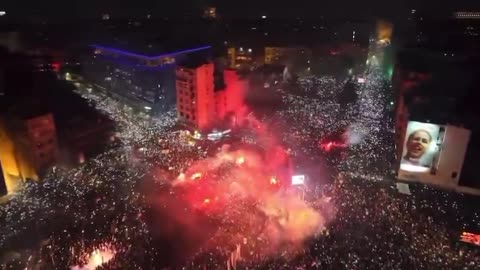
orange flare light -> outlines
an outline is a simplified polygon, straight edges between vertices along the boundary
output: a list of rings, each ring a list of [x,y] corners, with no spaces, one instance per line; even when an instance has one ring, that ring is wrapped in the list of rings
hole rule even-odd
[[[236,163],[238,165],[240,165],[244,163],[245,162],[245,158],[242,156],[241,156],[237,158]]]
[[[199,172],[195,173],[189,178],[192,180],[197,180],[201,178],[202,176],[203,175]]]
[[[274,177],[271,177],[270,180],[270,184],[274,185],[278,184],[278,180]]]

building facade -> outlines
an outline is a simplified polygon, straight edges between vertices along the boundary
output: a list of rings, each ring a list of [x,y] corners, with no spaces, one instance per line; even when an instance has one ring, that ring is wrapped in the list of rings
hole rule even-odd
[[[17,145],[15,145],[12,135],[8,131],[7,125],[5,119],[0,119],[0,162],[2,167],[4,183],[5,184],[6,194],[11,194],[21,189],[26,179],[39,179],[34,169],[25,157],[19,154],[20,152]]]
[[[253,49],[251,48],[235,47],[231,47],[227,49],[228,60],[228,64],[229,68],[234,69],[250,68],[251,67],[255,65],[255,63],[253,53]]]
[[[41,115],[30,118],[24,120],[24,127],[25,125],[24,133],[19,137],[24,137],[20,140],[21,144],[21,147],[25,153],[31,156],[33,167],[41,174],[48,168],[54,165],[58,159],[58,150],[57,135],[53,115],[49,113],[47,114]]]
[[[398,54],[392,83],[396,95],[395,110],[395,141],[397,161],[397,178],[401,180],[421,182],[461,192],[480,194],[480,183],[477,179],[477,161],[480,157],[477,145],[480,141],[479,125],[477,120],[480,114],[477,103],[479,96],[474,87],[480,83],[477,69],[471,69],[478,65],[480,59],[469,58],[456,54],[447,54],[424,49],[411,49],[402,51]]]
[[[202,17],[205,19],[217,19],[217,11],[216,7],[212,6],[211,6],[203,8],[203,12]]]
[[[458,11],[460,12],[456,12],[453,14],[454,18],[459,19],[476,19],[480,20],[480,12],[476,11]]]
[[[84,117],[76,117],[69,119],[66,122],[63,129],[59,131],[61,150],[62,148],[62,162],[73,165],[85,162],[89,158],[97,155],[109,145],[116,140],[115,133],[115,123],[107,117],[102,115],[88,114],[84,113]]]
[[[176,70],[177,107],[178,118],[183,121],[199,129],[205,129],[212,125],[214,118],[215,109],[214,96],[214,63],[205,63],[197,66],[179,66]]]
[[[5,95],[5,72],[3,67],[1,65],[0,67],[0,97]]]
[[[221,89],[214,90],[214,64],[210,63],[205,63],[196,66],[184,67],[186,66],[177,67],[176,76],[177,74],[177,112],[179,120],[201,131],[206,131],[224,126],[225,122],[229,124],[235,124],[237,118],[240,117],[244,103],[244,95],[248,85],[248,81],[240,77],[235,69],[228,69],[223,71],[223,79],[225,87]]]
[[[25,118],[13,118],[0,120],[0,161],[2,165],[3,172],[3,176],[8,194],[13,193],[19,190],[25,181],[36,180],[57,162],[59,153],[55,125],[52,114],[48,113]]]
[[[244,98],[248,85],[248,81],[241,78],[238,74],[236,70],[230,69],[226,69],[223,73],[224,80],[225,84],[225,88],[215,92],[215,102],[216,106],[215,115],[218,121],[226,120],[224,119],[229,116],[233,117],[233,119],[226,119],[236,121],[240,116],[242,112],[242,108],[244,105]]]
[[[98,88],[106,92],[118,100],[123,102],[137,112],[152,116],[166,111],[174,107],[176,99],[175,83],[175,68],[178,63],[186,60],[191,55],[196,55],[201,54],[207,57],[209,52],[210,46],[206,46],[184,50],[153,56],[144,55],[98,45],[92,45],[93,52],[83,61],[84,71],[84,76]]]
[[[264,59],[265,64],[278,64],[285,65],[290,62],[296,59],[304,60],[305,63],[310,60],[312,55],[312,51],[308,48],[304,47],[265,47],[265,61]]]

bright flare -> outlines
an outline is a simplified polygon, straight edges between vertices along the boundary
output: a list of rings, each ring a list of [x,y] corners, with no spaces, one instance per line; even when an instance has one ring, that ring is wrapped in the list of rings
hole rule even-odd
[[[278,184],[278,180],[274,177],[271,177],[270,180],[270,184],[274,185]]]
[[[198,172],[196,173],[194,173],[190,178],[190,179],[195,181],[196,180],[200,179],[202,177],[202,173]]]
[[[245,162],[245,158],[243,156],[239,156],[241,157],[237,158],[236,163],[238,165],[240,165],[244,163]]]

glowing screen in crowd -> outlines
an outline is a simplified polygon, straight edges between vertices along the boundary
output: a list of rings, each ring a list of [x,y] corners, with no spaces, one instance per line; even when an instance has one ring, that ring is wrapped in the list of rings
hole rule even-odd
[[[410,121],[407,128],[401,160],[401,170],[421,173],[436,170],[442,144],[445,129],[441,126],[433,124]]]
[[[292,185],[304,185],[305,183],[305,176],[303,175],[293,175],[292,178]]]

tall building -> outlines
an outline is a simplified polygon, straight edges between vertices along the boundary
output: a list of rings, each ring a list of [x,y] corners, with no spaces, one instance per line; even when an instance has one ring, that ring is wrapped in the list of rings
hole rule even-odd
[[[5,181],[4,174],[2,166],[2,164],[0,161],[0,197],[8,194],[8,193]]]
[[[240,115],[238,115],[241,111],[244,104],[244,96],[246,92],[248,85],[248,81],[241,78],[235,70],[231,69],[226,69],[223,74],[225,84],[225,88],[215,91],[215,115],[217,122],[225,120],[230,121],[236,121]],[[233,119],[224,119],[229,116]]]
[[[30,164],[34,169],[38,175],[42,175],[47,169],[55,164],[58,158],[58,147],[56,129],[52,113],[40,113],[36,114],[15,116],[8,120],[7,127],[13,138],[13,140],[20,155],[26,156]]]
[[[376,28],[376,40],[379,42],[386,43],[390,44],[393,32],[393,24],[387,21],[383,20],[379,20],[377,23]]]
[[[6,193],[10,194],[14,193],[20,189],[27,178],[34,179],[39,179],[35,172],[31,165],[27,162],[26,158],[18,155],[19,151],[17,150],[12,137],[9,133],[4,119],[0,119],[0,161],[3,173],[4,184],[6,188]]]
[[[455,12],[454,14],[454,18],[459,19],[476,19],[480,20],[480,11],[461,11],[459,12]]]
[[[477,120],[480,116],[480,111],[477,104],[480,96],[475,89],[480,85],[478,69],[474,68],[480,64],[480,58],[468,57],[459,51],[447,53],[430,50],[426,48],[402,50],[398,55],[393,80],[393,85],[396,96],[395,129],[395,142],[397,153],[397,177],[401,180],[423,182],[462,192],[480,194],[480,182],[477,176],[477,161],[480,157],[480,153],[477,146],[480,142],[480,126]]]
[[[239,69],[252,67],[253,64],[254,66],[254,61],[253,52],[252,48],[236,47],[231,47],[227,49],[228,61],[228,66],[232,69]]]
[[[0,120],[0,161],[2,165],[5,182],[8,193],[12,193],[18,190],[24,182],[31,180],[37,180],[51,167],[57,163],[59,154],[55,124],[51,113],[37,112],[26,113],[25,111],[20,113],[8,114]]]
[[[454,13],[455,22],[460,29],[462,34],[463,38],[469,38],[475,40],[476,43],[480,43],[480,10],[475,12],[458,12]],[[478,46],[475,48],[478,49]]]
[[[478,121],[480,114],[478,103],[480,96],[477,90],[480,83],[480,74],[477,68],[480,64],[480,37],[477,33],[480,25],[474,13],[468,12],[455,13],[453,17],[433,18],[423,16],[415,22],[416,26],[405,40],[405,48],[397,54],[395,68],[392,81],[396,97],[395,110],[395,140],[397,161],[397,178],[401,180],[422,182],[461,192],[480,194],[480,183],[478,179],[477,162],[480,158],[479,143],[480,145],[480,125]]]
[[[215,108],[214,97],[214,63],[204,63],[199,65],[179,66],[176,70],[177,107],[177,111],[179,119],[188,123],[201,130],[208,128],[213,124]]]
[[[35,116],[24,120],[24,133],[22,134],[24,138],[21,142],[25,152],[30,154],[32,158],[34,167],[41,173],[47,168],[54,165],[58,158],[58,147],[55,124],[52,113]]]
[[[124,103],[135,111],[143,114],[152,116],[170,109],[174,107],[176,98],[175,81],[175,69],[176,65],[192,57],[208,58],[210,46],[205,46],[183,50],[176,51],[153,56],[149,55],[122,50],[99,45],[92,45],[93,51],[83,61],[84,70],[83,74],[89,82],[92,82],[97,88],[101,89]]]
[[[201,17],[208,19],[216,19],[217,17],[217,11],[216,7],[211,6],[209,7],[204,8],[203,12],[203,16]]]
[[[298,58],[304,59],[306,62],[311,60],[312,52],[309,48],[303,47],[265,47],[265,64],[281,64],[285,65],[287,61],[288,62]]]
[[[5,95],[5,72],[3,67],[1,65],[0,67],[0,97]]]
[[[55,127],[51,113],[21,118],[13,117],[15,118],[3,119],[0,123],[0,161],[2,165],[7,193],[13,193],[19,190],[24,182],[31,180],[37,180],[45,171],[56,163],[58,156],[58,151]]]
[[[95,156],[100,153],[112,142],[116,139],[114,135],[115,127],[115,123],[106,116],[88,111],[81,111],[78,115],[74,115],[63,120],[61,128],[58,132],[61,146],[61,150],[62,163],[73,164],[73,165],[85,162],[89,158]]]
[[[223,87],[219,89],[214,90],[214,64],[210,63],[204,63],[198,65],[177,67],[177,108],[178,118],[183,122],[201,131],[208,131],[225,127],[225,123],[229,126],[235,125],[237,120],[241,115],[244,102],[244,96],[248,85],[248,81],[240,77],[235,69],[227,69],[223,71]]]

